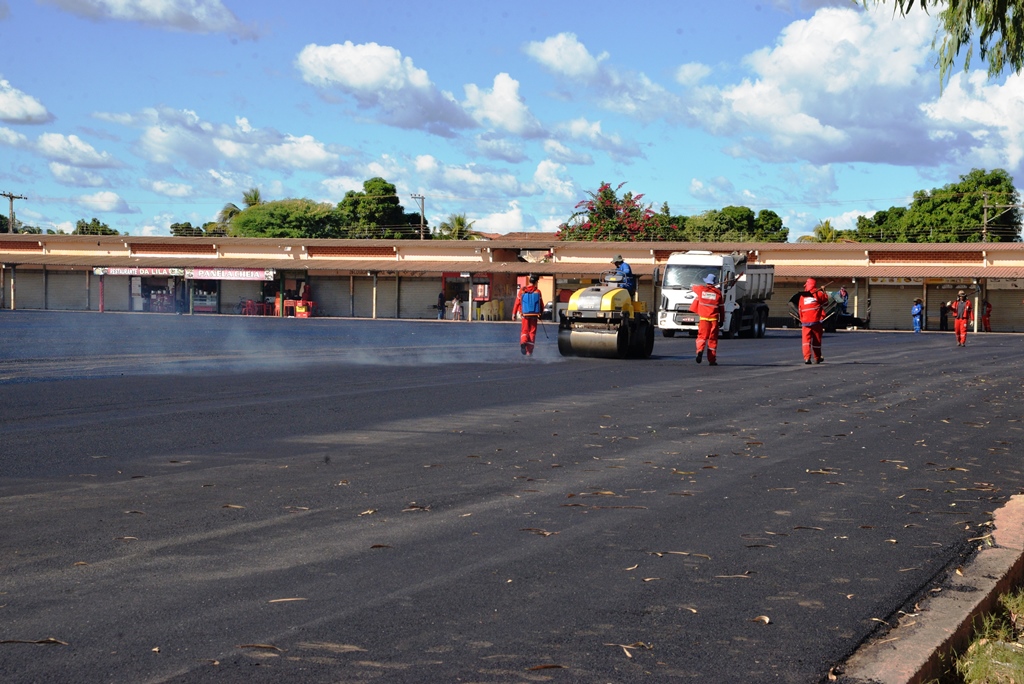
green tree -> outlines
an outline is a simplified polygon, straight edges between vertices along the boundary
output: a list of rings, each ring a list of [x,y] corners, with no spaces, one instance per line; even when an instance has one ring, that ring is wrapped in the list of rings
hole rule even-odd
[[[728,214],[720,210],[710,209],[698,215],[689,217],[686,222],[685,233],[686,240],[698,242],[714,242],[726,240],[736,236],[734,219]]]
[[[195,227],[194,228],[190,222],[186,222],[182,223],[174,223],[170,225],[169,229],[172,236],[178,237],[203,236],[204,232],[201,228]]]
[[[119,235],[119,232],[110,228],[107,224],[101,222],[95,217],[88,223],[83,219],[78,220],[75,229],[71,234],[78,235]]]
[[[981,59],[987,64],[989,77],[994,77],[1009,69],[1018,74],[1024,67],[1024,0],[908,0],[894,0],[897,9],[904,17],[916,7],[928,13],[929,8],[938,9],[937,16],[941,24],[941,42],[938,61],[941,84],[947,83],[956,59],[965,47],[964,72],[969,69],[976,43],[979,49]],[[863,0],[865,7],[870,3],[884,4],[886,0]]]
[[[617,194],[625,182],[613,189],[609,183],[602,182],[596,194],[588,192],[589,198],[578,203],[575,211],[566,223],[562,224],[557,234],[557,239],[568,241],[635,241],[678,240],[683,237],[675,225],[667,224],[663,217],[654,213],[649,205],[643,205],[640,201],[644,196],[626,192],[620,200]]]
[[[224,235],[228,233],[230,225],[234,218],[240,214],[243,210],[234,203],[228,202],[221,210],[218,214],[217,222],[221,224],[221,229]],[[258,187],[253,187],[243,193],[243,204],[248,208],[260,205],[264,203],[261,193]]]
[[[395,186],[382,178],[377,177],[364,181],[362,192],[349,191],[338,204],[336,210],[341,228],[346,237],[359,238],[412,238],[419,237],[421,218],[419,213],[407,213],[400,203]]]
[[[762,209],[757,215],[754,225],[754,234],[753,241],[766,242],[787,242],[789,235],[789,229],[784,226],[783,220],[776,212],[766,209]]]
[[[480,235],[476,231],[472,231],[473,221],[468,221],[465,214],[451,214],[446,221],[442,222],[432,233],[433,239],[452,240],[473,240],[480,239]]]
[[[279,201],[265,202],[248,207],[235,216],[232,221],[229,235],[239,237],[308,238],[334,238],[343,236],[338,224],[338,217],[332,205],[324,203],[318,203],[308,199],[288,199]]]

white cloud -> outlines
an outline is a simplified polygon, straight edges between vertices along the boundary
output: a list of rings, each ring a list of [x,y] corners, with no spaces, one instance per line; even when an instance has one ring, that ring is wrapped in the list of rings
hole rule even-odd
[[[689,193],[695,199],[713,204],[726,204],[736,197],[735,187],[731,181],[723,176],[718,176],[704,181],[695,178],[690,180]]]
[[[687,108],[690,122],[715,134],[738,138],[730,153],[773,161],[804,159],[819,164],[841,161],[860,161],[917,164],[936,163],[945,152],[929,142],[918,105],[938,83],[932,67],[930,47],[936,24],[924,11],[893,19],[891,8],[883,5],[865,11],[852,7],[820,9],[810,19],[793,22],[782,31],[775,46],[752,52],[745,60],[754,76],[726,87],[698,86],[691,91]]]
[[[30,146],[30,144],[27,137],[6,127],[0,127],[0,144],[17,148],[26,148]]]
[[[475,127],[476,123],[459,105],[450,93],[439,90],[430,80],[426,71],[415,67],[411,58],[403,56],[397,49],[375,43],[360,44],[346,43],[324,46],[308,44],[297,56],[295,63],[304,80],[314,86],[326,89],[335,88],[354,98],[361,108],[376,110],[382,123],[401,128],[422,130],[445,137],[453,137],[456,130]]]
[[[560,177],[566,171],[564,166],[553,161],[543,160],[538,165],[533,178],[538,194],[542,193],[571,199],[578,195],[575,184],[570,180],[566,180]]]
[[[144,185],[154,192],[168,197],[179,198],[190,197],[193,193],[193,186],[186,184],[159,180],[155,181],[144,181]]]
[[[685,86],[695,86],[702,80],[711,74],[711,68],[706,65],[699,63],[688,63],[680,66],[676,69],[675,78],[678,83]]]
[[[82,195],[77,198],[76,203],[89,211],[94,212],[138,213],[138,210],[130,207],[117,193],[110,191],[101,191],[90,195]]]
[[[506,139],[494,134],[485,134],[477,137],[476,149],[486,158],[514,163],[520,163],[528,158],[525,149],[522,144]]]
[[[592,165],[594,161],[592,156],[586,153],[577,152],[571,149],[557,140],[549,139],[544,142],[544,149],[547,155],[554,161],[565,164]]]
[[[43,156],[48,159],[74,166],[90,168],[111,168],[119,166],[117,160],[107,152],[100,152],[74,134],[67,136],[55,133],[45,133],[39,136],[35,146],[37,151]]]
[[[595,79],[599,74],[601,62],[608,59],[608,52],[594,57],[574,33],[563,32],[539,42],[529,42],[524,49],[527,54],[552,72],[570,79],[588,81]]]
[[[503,234],[511,232],[519,232],[524,230],[524,215],[518,202],[514,201],[508,203],[508,210],[490,214],[475,220],[474,229],[478,231]]]
[[[37,99],[15,88],[6,80],[0,79],[0,121],[13,124],[39,124],[54,121],[54,116]]]
[[[976,71],[968,76],[956,74],[938,99],[921,107],[932,126],[931,137],[935,142],[953,150],[957,160],[966,165],[1024,170],[1024,120],[1020,117],[1024,106],[1024,77],[1018,74],[1009,75],[1003,84],[991,83],[984,72]]]
[[[93,20],[113,20],[138,22],[152,27],[196,33],[225,33],[243,38],[255,38],[257,33],[253,29],[242,24],[232,12],[219,0],[36,0],[42,4],[52,5],[70,13]]]
[[[680,102],[678,97],[661,87],[644,74],[620,70],[604,63],[608,60],[607,52],[595,57],[573,33],[562,33],[540,42],[531,42],[524,47],[526,53],[554,74],[570,81],[579,83],[592,91],[599,105],[608,110],[628,115],[643,120],[651,120],[661,117],[675,119],[678,115]]]
[[[617,134],[609,134],[604,132],[600,121],[592,122],[584,118],[579,118],[560,124],[557,128],[558,132],[574,140],[585,143],[596,149],[607,152],[613,159],[624,161],[644,156],[638,145],[634,142],[626,142]]]
[[[103,176],[97,173],[58,162],[49,162],[49,168],[55,180],[65,185],[81,187],[97,187],[106,185],[106,181]]]
[[[533,137],[542,134],[541,126],[526,106],[519,94],[519,82],[506,73],[499,73],[494,79],[491,91],[486,91],[473,84],[465,85],[466,101],[462,104],[474,117],[479,122],[523,137]]]
[[[350,191],[361,192],[363,188],[363,183],[365,179],[358,179],[354,177],[345,176],[324,179],[320,184],[325,191],[330,201],[337,203]]]
[[[261,163],[269,167],[314,170],[328,170],[337,166],[338,156],[328,151],[324,144],[307,135],[299,137],[288,135],[283,142],[266,147],[260,159]]]

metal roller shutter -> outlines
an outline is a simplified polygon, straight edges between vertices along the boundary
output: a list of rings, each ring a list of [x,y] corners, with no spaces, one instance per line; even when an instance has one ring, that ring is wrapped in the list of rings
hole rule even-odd
[[[402,278],[400,284],[400,317],[404,319],[437,319],[437,309],[436,311],[437,298],[442,286],[440,278]]]
[[[262,295],[262,281],[222,280],[219,285],[220,297],[220,313],[236,314],[239,303],[250,299],[258,302]]]
[[[795,294],[803,290],[803,282],[797,283],[782,283],[776,282],[772,296],[767,302],[769,309],[769,325],[773,327],[797,327],[798,323],[789,315],[788,302]]]
[[[973,286],[969,284],[942,284],[938,285],[930,284],[927,288],[926,311],[926,329],[930,331],[940,331],[940,305],[944,302],[950,302],[956,298],[956,294],[959,289],[971,290]],[[947,330],[952,331],[953,327],[951,315],[947,321]]]
[[[376,314],[377,318],[395,318],[395,281],[393,277],[378,276],[377,283]],[[355,317],[369,318],[373,317],[374,282],[372,277],[356,277],[355,282]]]
[[[916,298],[922,297],[922,287],[916,284],[899,286],[871,285],[871,291],[872,309],[871,328],[877,330],[913,330],[913,324],[910,312]]]
[[[108,276],[103,276],[104,280],[104,309],[108,311],[130,311],[130,278],[127,276]]]
[[[18,269],[16,273],[15,289],[16,301],[16,309],[41,309],[45,308],[44,295],[44,276],[42,271],[27,271]]]
[[[396,318],[398,303],[396,299],[397,291],[395,276],[387,275],[389,276],[378,276],[377,285],[377,308],[376,312],[377,318]]]
[[[310,284],[313,299],[322,315],[338,317],[347,317],[351,315],[351,303],[349,287],[349,277],[311,277]]]
[[[88,306],[87,297],[89,293],[86,290],[88,274],[84,272],[47,272],[47,297],[46,308],[53,310],[86,310]]]
[[[1024,293],[1020,290],[989,290],[987,294],[988,301],[992,305],[991,320],[991,329],[995,332],[1024,332]]]

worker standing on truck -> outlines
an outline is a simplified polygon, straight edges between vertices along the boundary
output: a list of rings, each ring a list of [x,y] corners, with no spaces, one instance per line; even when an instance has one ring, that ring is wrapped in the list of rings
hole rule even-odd
[[[973,307],[964,290],[959,290],[957,299],[952,302],[950,310],[954,318],[954,329],[958,347],[966,345],[967,328],[968,322],[973,318]]]
[[[720,326],[724,318],[724,298],[722,293],[716,285],[717,277],[713,274],[709,274],[703,279],[704,285],[694,285],[692,289],[695,297],[689,311],[698,315],[699,319],[696,343],[696,363],[700,364],[706,347],[709,365],[717,366],[717,345]]]
[[[635,296],[636,282],[630,266],[624,262],[622,255],[615,255],[612,261],[616,268],[616,272],[622,275],[622,287],[628,291],[631,297]]]
[[[544,303],[537,285],[540,277],[533,273],[529,278],[529,284],[519,290],[514,305],[512,314],[513,320],[518,313],[522,319],[521,326],[520,347],[522,355],[531,356],[534,350],[538,323],[544,308]]]
[[[828,294],[822,290],[817,288],[816,280],[812,278],[807,278],[803,291],[799,292],[790,300],[791,304],[795,304],[798,312],[802,330],[802,350],[805,364],[811,364],[813,355],[814,362],[819,364],[823,362],[822,352],[823,322],[826,317],[826,306],[829,300]]]

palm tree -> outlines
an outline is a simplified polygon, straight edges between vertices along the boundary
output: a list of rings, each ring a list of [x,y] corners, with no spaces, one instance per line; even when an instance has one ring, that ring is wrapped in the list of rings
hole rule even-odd
[[[243,211],[236,204],[229,202],[222,208],[217,217],[217,222],[226,229],[231,222],[233,218]],[[248,208],[259,205],[264,203],[259,188],[253,187],[243,193],[243,204]]]
[[[833,227],[829,219],[819,221],[811,235],[803,235],[797,238],[797,242],[832,243],[839,242],[841,238],[840,232]]]
[[[475,222],[467,220],[465,214],[451,214],[448,219],[440,224],[433,234],[434,239],[459,240],[475,240],[481,237],[477,232],[472,230],[472,227]]]

